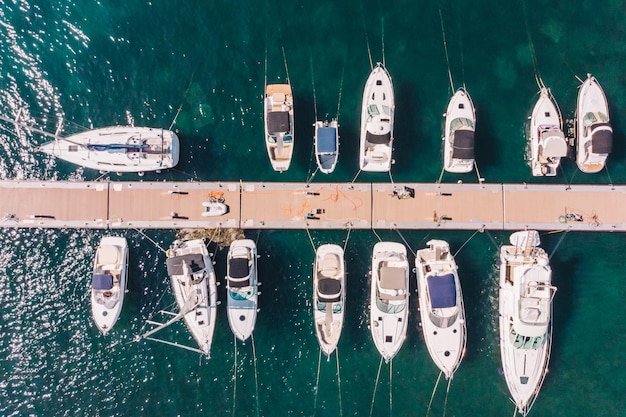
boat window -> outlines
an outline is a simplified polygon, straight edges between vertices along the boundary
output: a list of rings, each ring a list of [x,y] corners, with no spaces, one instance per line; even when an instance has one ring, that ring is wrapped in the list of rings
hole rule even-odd
[[[285,135],[283,138],[283,142],[288,143],[292,142],[293,140],[293,139],[292,135]]]
[[[377,105],[373,104],[368,106],[368,114],[371,116],[375,116],[380,114],[380,112]]]
[[[386,105],[382,105],[382,108],[383,114],[390,115],[391,115],[391,107]]]
[[[275,144],[277,140],[276,137],[276,136],[269,135],[267,138],[267,141],[270,143]]]
[[[247,300],[249,292],[247,292],[243,294],[237,291],[230,290],[229,293],[232,299],[235,300],[239,301],[243,300]]]

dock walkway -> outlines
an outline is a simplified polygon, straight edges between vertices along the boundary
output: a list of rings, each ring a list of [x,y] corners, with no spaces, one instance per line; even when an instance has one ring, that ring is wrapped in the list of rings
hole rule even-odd
[[[105,228],[116,229],[135,228],[166,229],[199,228],[290,229],[463,229],[517,230],[529,228],[545,230],[626,231],[626,186],[596,185],[467,184],[383,183],[310,183],[208,182],[128,182],[8,181],[0,181],[0,226],[4,228]],[[218,217],[203,216],[205,209],[202,204],[211,197],[222,199],[228,207],[228,213]]]

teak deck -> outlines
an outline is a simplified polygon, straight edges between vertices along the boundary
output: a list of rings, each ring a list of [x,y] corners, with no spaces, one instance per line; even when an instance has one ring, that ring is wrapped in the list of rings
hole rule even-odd
[[[101,228],[145,228],[164,229],[230,227],[250,229],[467,229],[515,230],[519,229],[609,231],[626,231],[626,217],[622,209],[626,204],[626,186],[596,185],[458,184],[391,183],[319,183],[189,182],[77,182],[40,181],[0,181],[0,227]],[[205,217],[202,203],[211,197],[222,199],[229,209],[226,214],[216,217]],[[393,192],[404,190],[405,186],[412,191],[414,197],[400,198]]]

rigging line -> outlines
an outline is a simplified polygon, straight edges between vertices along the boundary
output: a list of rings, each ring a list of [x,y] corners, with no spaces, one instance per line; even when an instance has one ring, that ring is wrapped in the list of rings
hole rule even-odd
[[[235,335],[234,337],[234,351],[233,380],[233,394],[232,413],[233,417],[235,415],[236,405],[236,398],[237,376],[237,339]]]
[[[394,228],[404,243],[409,249],[415,258],[416,254],[416,253],[411,247],[400,231],[399,229],[394,226]]]
[[[159,249],[164,253],[166,253],[168,252],[161,247],[161,246],[148,236],[142,231],[136,228],[133,228],[133,229],[147,239]]]
[[[446,60],[448,71],[448,75],[450,83],[451,90],[452,94],[455,91],[452,77],[450,64],[447,46],[447,44],[444,26],[443,18],[442,13],[440,8],[439,10],[440,22],[441,26],[443,41],[444,48]]]
[[[315,394],[314,395],[314,416],[316,415],[317,403],[317,399],[319,388],[319,380],[321,364],[322,352],[321,346],[319,350],[318,362],[317,371],[316,382],[314,390]]]
[[[173,127],[182,109],[185,100],[192,85],[193,81],[197,68],[197,67],[195,68],[193,72],[188,86],[183,96],[183,100],[178,108],[174,118],[168,130],[172,130]]]
[[[450,387],[452,380],[452,378],[449,378],[444,402],[444,406],[443,415],[442,417],[445,417],[446,413],[448,398]]]
[[[456,257],[458,254],[471,239],[479,232],[480,232],[480,229],[477,229],[461,246],[454,254],[453,257]]]
[[[435,396],[436,390],[438,386],[440,379],[442,375],[443,371],[440,371],[439,375],[434,386],[431,396],[428,406],[427,410],[426,417],[428,417],[428,416],[430,412],[434,396]]]
[[[254,335],[252,332],[251,337],[253,357],[254,370],[255,380],[255,388],[256,410],[256,416],[259,417],[260,410],[259,401],[258,377],[256,349],[255,346]]]
[[[369,39],[367,33],[367,26],[366,26],[364,13],[363,6],[363,1],[361,1],[359,5],[360,5],[361,19],[365,36],[368,54],[370,66],[370,69],[373,70],[373,63],[370,45],[369,43]]]
[[[375,384],[374,391],[372,397],[371,403],[370,412],[369,416],[372,417],[373,413],[373,410],[377,388],[379,382],[380,374],[382,366],[383,361],[383,357],[381,356],[376,379]]]
[[[289,74],[286,57],[285,50],[284,46],[281,46],[283,57],[283,59],[285,67],[287,79],[288,84],[291,86]]]
[[[339,359],[338,348],[336,348],[335,351],[336,360],[337,372],[338,395],[339,399],[339,405],[340,417],[344,416],[343,415],[342,399],[341,390],[340,366]]]
[[[393,409],[392,390],[392,380],[393,358],[389,363],[389,400],[390,416],[393,416]]]
[[[562,234],[554,249],[550,255],[549,254],[549,259],[550,261],[552,257],[558,248],[569,231],[570,230],[565,230],[565,233]]]

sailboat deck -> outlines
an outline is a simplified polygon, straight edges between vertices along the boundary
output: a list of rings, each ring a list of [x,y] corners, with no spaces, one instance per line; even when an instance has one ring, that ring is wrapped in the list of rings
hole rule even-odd
[[[133,182],[13,181],[7,180],[0,183],[0,227],[100,228],[160,228],[165,229],[223,227],[254,229],[371,229],[466,229],[517,230],[521,229],[603,231],[626,231],[626,218],[622,209],[626,204],[626,186],[596,185],[529,185],[525,184],[325,183],[191,182]],[[201,204],[211,198],[222,200],[228,207],[227,213],[220,216],[203,216],[205,209]],[[398,199],[396,191],[406,188],[412,191],[412,197]]]

